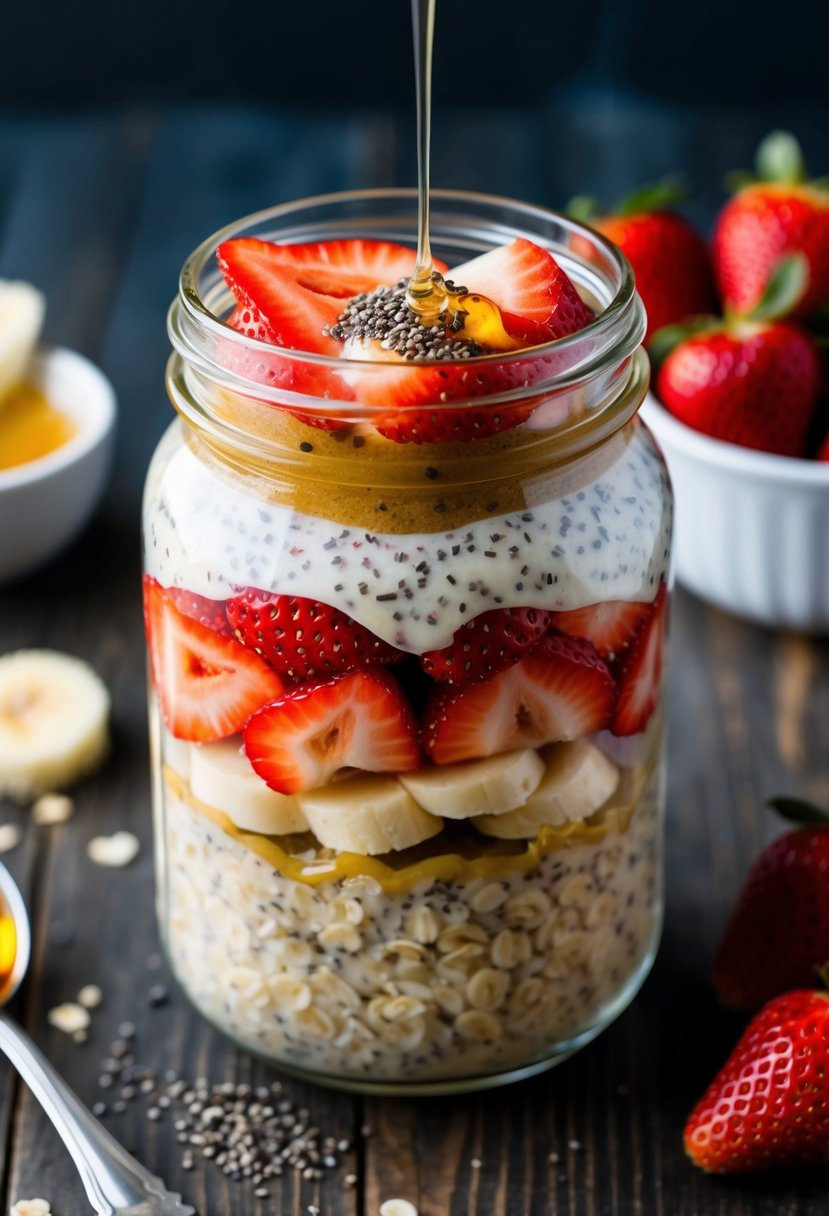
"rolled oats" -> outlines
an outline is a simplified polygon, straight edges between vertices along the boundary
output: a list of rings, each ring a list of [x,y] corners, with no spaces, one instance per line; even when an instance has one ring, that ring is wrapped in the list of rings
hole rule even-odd
[[[271,978],[269,982],[270,991],[277,1008],[296,1012],[309,1008],[313,998],[313,992],[310,985],[296,978],[282,973]]]
[[[495,935],[490,948],[490,954],[492,961],[498,968],[511,969],[523,963],[528,962],[532,954],[532,941],[527,933],[505,929]]]
[[[472,895],[469,902],[472,910],[477,913],[488,913],[496,910],[506,901],[508,894],[507,884],[499,882],[491,882],[482,887]]]
[[[342,950],[352,954],[358,952],[362,946],[362,938],[357,928],[352,924],[340,922],[328,926],[319,932],[316,939],[324,949]]]
[[[460,1035],[464,1038],[480,1042],[491,1042],[499,1040],[503,1033],[502,1023],[490,1013],[478,1010],[466,1010],[455,1019],[455,1027]]]
[[[530,930],[538,928],[551,911],[552,903],[546,892],[538,888],[531,888],[511,897],[505,903],[505,921],[508,927]]]
[[[422,944],[430,944],[436,941],[443,926],[443,919],[435,910],[425,905],[420,905],[409,913],[405,919],[404,926],[407,935]]]
[[[241,842],[220,832],[183,801],[171,808],[166,838],[170,867],[166,920],[172,965],[199,1008],[241,1042],[273,1059],[333,1076],[425,1080],[476,1075],[491,1069],[505,1071],[548,1056],[602,1021],[603,1011],[646,965],[657,929],[660,894],[656,846],[657,815],[654,785],[624,833],[543,856],[534,871],[507,873],[502,880],[472,879],[465,882],[423,878],[407,891],[385,893],[374,877],[322,878],[313,887],[287,878]]]
[[[468,943],[488,944],[488,934],[482,926],[475,923],[465,923],[451,927],[442,931],[436,940],[437,951],[448,955]]]
[[[329,915],[332,923],[343,922],[352,926],[359,926],[365,918],[365,913],[361,903],[357,898],[337,896],[328,905]]]
[[[488,968],[483,968],[472,976],[466,986],[466,995],[470,1005],[475,1009],[487,1012],[493,1012],[499,1009],[505,1001],[511,982],[509,976],[505,971]]]

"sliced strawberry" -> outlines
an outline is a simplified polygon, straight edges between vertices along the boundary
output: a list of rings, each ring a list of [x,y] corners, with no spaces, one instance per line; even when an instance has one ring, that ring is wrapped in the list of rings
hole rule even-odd
[[[571,610],[555,613],[552,618],[552,624],[555,629],[570,636],[585,638],[593,643],[602,656],[609,659],[616,657],[629,644],[651,612],[651,604],[632,601],[610,600]]]
[[[263,328],[267,340],[275,345],[299,351],[339,356],[341,343],[325,333],[326,327],[333,325],[342,309],[342,298],[319,291],[300,281],[296,269],[280,250],[287,248],[254,238],[239,238],[220,244],[217,254],[220,270],[238,302],[256,314],[258,327]]]
[[[222,273],[239,303],[229,323],[248,335],[284,348],[347,358],[350,366],[337,372],[284,354],[247,351],[228,343],[225,364],[248,378],[316,398],[349,401],[382,408],[377,431],[395,442],[434,442],[465,441],[499,433],[525,421],[539,401],[504,406],[446,409],[444,403],[487,396],[533,385],[558,370],[553,357],[443,363],[405,360],[376,341],[340,340],[330,335],[349,298],[382,285],[388,286],[409,275],[415,266],[415,251],[383,242],[348,240],[282,246],[252,238],[238,238],[221,244],[217,254]],[[586,325],[594,316],[549,252],[520,238],[455,270],[455,281],[491,298],[502,310],[504,342],[544,343]],[[288,409],[312,425],[334,427],[344,424],[319,413]],[[410,408],[421,405],[436,407],[422,410]]]
[[[615,685],[610,671],[591,643],[549,634],[523,659],[485,681],[474,683],[460,690],[440,690],[427,708],[422,731],[423,747],[437,764],[447,764],[561,740],[569,740],[609,725],[615,696]]]
[[[265,342],[270,341],[270,331],[258,309],[238,303],[234,310],[227,319],[227,325],[250,338]]]
[[[422,669],[434,680],[460,687],[492,675],[518,661],[532,648],[548,629],[551,617],[550,613],[532,608],[491,609],[466,622],[456,632],[450,645],[444,648],[425,652],[421,657]]]
[[[197,621],[213,632],[227,636],[232,632],[227,616],[226,601],[213,599],[202,596],[185,588],[169,587],[166,593],[181,613],[190,618]]]
[[[258,321],[266,327],[268,341],[293,350],[337,356],[341,354],[341,343],[323,331],[335,324],[346,300],[383,284],[390,285],[413,272],[417,253],[409,248],[384,242],[358,239],[290,245],[280,245],[249,236],[225,241],[217,250],[218,263],[228,285],[239,303],[258,313]]]
[[[327,682],[294,688],[253,714],[244,729],[244,748],[254,770],[274,789],[286,795],[322,786],[341,768],[350,767],[376,772],[411,771],[420,765],[415,718],[394,678],[380,667],[343,675]]]
[[[451,275],[454,282],[491,299],[498,305],[504,326],[512,336],[532,346],[575,332],[594,320],[594,312],[581,298],[571,280],[547,250],[523,238],[516,238],[511,243],[492,250],[452,270]]]
[[[175,737],[192,741],[208,742],[227,737],[239,731],[249,716],[264,703],[281,694],[283,681],[263,660],[229,636],[223,636],[181,612],[168,592],[152,577],[144,576],[144,611],[152,677],[166,725]]]
[[[339,609],[312,599],[269,593],[250,588],[227,601],[227,614],[236,639],[259,654],[286,679],[297,681],[318,680],[359,668],[398,662],[403,658],[403,653],[379,638]]]
[[[286,349],[341,357],[343,345],[326,331],[335,324],[347,300],[382,283],[393,284],[413,271],[417,253],[406,247],[385,242],[358,239],[290,245],[280,245],[255,238],[238,238],[222,243],[217,252],[219,267],[238,303],[228,323],[248,336]],[[249,350],[229,341],[220,354],[226,366],[248,379],[302,394],[311,399],[349,401],[355,396],[346,379],[329,368],[282,354]],[[292,414],[308,424],[325,429],[341,429],[346,423],[325,411],[324,406],[318,411],[289,408]]]
[[[618,663],[616,673],[619,691],[612,724],[612,732],[619,736],[636,734],[646,726],[659,700],[660,695],[667,616],[667,603],[665,587],[663,582],[652,604],[648,605],[649,614],[642,628]]]

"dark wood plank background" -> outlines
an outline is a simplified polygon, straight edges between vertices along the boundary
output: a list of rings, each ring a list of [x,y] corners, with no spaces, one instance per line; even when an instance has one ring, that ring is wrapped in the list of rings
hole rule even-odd
[[[159,1068],[219,1080],[272,1080],[276,1076],[209,1031],[174,988],[166,1006],[150,1008],[149,988],[170,979],[159,965],[153,906],[138,526],[141,487],[150,454],[171,414],[161,386],[167,347],[163,321],[183,258],[204,236],[231,219],[274,202],[322,191],[413,180],[410,120],[372,115],[303,117],[247,107],[220,107],[0,118],[0,277],[26,277],[47,291],[47,338],[90,354],[112,377],[121,402],[116,472],[96,521],[72,550],[32,578],[0,589],[0,651],[43,645],[81,655],[97,667],[113,694],[115,746],[107,768],[77,790],[77,816],[64,827],[35,829],[24,810],[0,802],[0,820],[25,826],[24,842],[5,859],[21,885],[32,913],[35,945],[30,975],[14,1011],[86,1101],[97,1101],[100,1064],[123,1019],[136,1023],[138,1059]],[[737,1036],[741,1023],[716,1008],[706,980],[712,951],[748,862],[778,828],[762,804],[773,793],[800,794],[829,805],[829,655],[825,642],[777,634],[740,623],[679,592],[674,615],[670,688],[670,767],[666,932],[655,970],[632,1007],[594,1044],[547,1076],[488,1095],[440,1100],[362,1100],[285,1080],[286,1091],[326,1135],[350,1136],[354,1146],[320,1184],[287,1176],[263,1202],[206,1163],[185,1173],[167,1121],[149,1123],[140,1102],[108,1122],[127,1146],[207,1214],[307,1213],[314,1204],[324,1216],[375,1216],[383,1198],[406,1196],[427,1216],[817,1216],[826,1212],[826,1173],[805,1171],[724,1181],[705,1177],[685,1161],[680,1141],[684,1117]],[[702,187],[696,214],[710,217],[723,170],[748,159],[767,117],[710,112],[693,120],[634,105],[604,115],[560,104],[540,112],[458,112],[438,119],[432,181],[558,205],[585,187],[613,199],[638,181],[679,165],[692,169]],[[1,1201],[44,1194],[59,1216],[80,1216],[89,1209],[64,1149],[24,1088],[4,1066],[0,1096]],[[92,981],[105,992],[86,1045],[78,1046],[46,1024],[46,1011]],[[97,869],[85,855],[89,837],[121,828],[134,830],[143,843],[139,859],[124,871]],[[801,133],[817,141],[813,120],[801,115]]]

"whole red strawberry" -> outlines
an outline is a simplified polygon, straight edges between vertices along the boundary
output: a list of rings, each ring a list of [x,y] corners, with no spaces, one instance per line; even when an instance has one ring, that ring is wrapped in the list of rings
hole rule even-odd
[[[681,193],[674,182],[669,179],[638,191],[618,206],[614,213],[591,219],[587,213],[588,200],[574,200],[570,208],[623,250],[632,266],[638,291],[646,309],[648,326],[645,340],[664,326],[676,324],[690,317],[711,312],[715,302],[714,280],[709,252],[703,239],[686,220],[670,208],[680,199]]]
[[[731,1008],[752,1011],[777,994],[815,983],[817,970],[829,963],[829,818],[816,808],[791,800],[776,800],[774,804],[790,817],[813,821],[776,839],[762,851],[751,868],[716,953],[711,977],[718,998]]]
[[[748,448],[795,457],[805,456],[809,427],[820,397],[822,382],[822,360],[816,342],[803,330],[790,322],[741,320],[721,323],[682,340],[663,361],[656,378],[656,394],[669,412],[689,426],[710,436]]]
[[[726,1173],[829,1161],[829,993],[800,990],[775,998],[754,1017],[732,1053],[686,1121],[684,1137],[686,1151],[694,1163],[709,1172]]]
[[[761,297],[775,267],[784,255],[798,251],[805,256],[808,268],[808,283],[795,315],[808,316],[829,300],[829,191],[824,184],[810,183],[799,147],[792,136],[783,132],[774,132],[758,148],[756,179],[743,186],[721,212],[715,228],[713,246],[715,269],[726,312],[743,313],[753,308]]]

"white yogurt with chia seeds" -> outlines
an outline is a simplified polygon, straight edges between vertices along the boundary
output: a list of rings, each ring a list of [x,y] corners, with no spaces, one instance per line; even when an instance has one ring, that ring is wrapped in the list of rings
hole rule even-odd
[[[149,475],[144,505],[146,570],[164,586],[180,586],[213,599],[223,599],[246,587],[318,600],[337,607],[392,645],[415,654],[447,645],[462,623],[491,608],[529,606],[557,611],[606,600],[652,600],[667,570],[672,520],[663,462],[645,431],[623,447],[621,457],[596,480],[569,488],[562,497],[545,497],[522,510],[488,516],[452,530],[397,535],[343,526],[263,500],[243,485],[221,480],[185,445],[172,430],[160,447]]]

